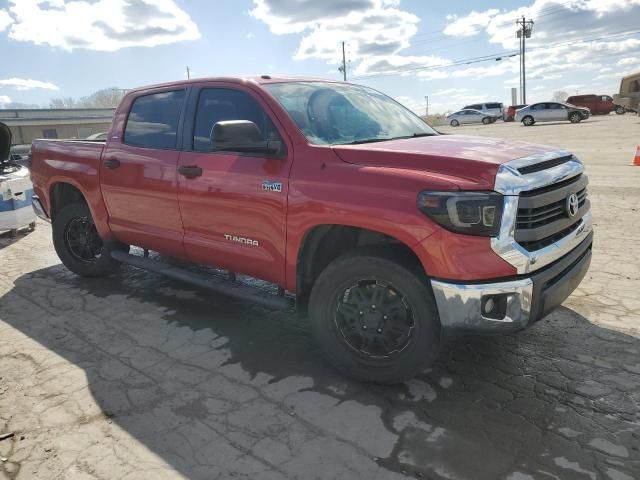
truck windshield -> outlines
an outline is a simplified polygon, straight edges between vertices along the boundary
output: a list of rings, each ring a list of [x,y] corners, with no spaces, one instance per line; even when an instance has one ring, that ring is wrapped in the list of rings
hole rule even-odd
[[[366,143],[402,138],[436,135],[438,134],[415,114],[391,98],[370,88],[348,84],[320,82],[288,82],[268,84],[263,87],[273,95],[285,109],[310,143],[330,145]]]

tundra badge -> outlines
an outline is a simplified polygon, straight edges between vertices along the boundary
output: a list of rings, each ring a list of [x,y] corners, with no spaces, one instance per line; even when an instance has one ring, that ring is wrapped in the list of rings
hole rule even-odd
[[[282,192],[282,184],[283,183],[279,182],[265,180],[262,184],[262,190],[266,191],[277,192]]]
[[[224,238],[231,241],[251,246],[259,246],[259,242],[256,240],[251,239],[243,237],[239,237],[235,235],[224,234]]]

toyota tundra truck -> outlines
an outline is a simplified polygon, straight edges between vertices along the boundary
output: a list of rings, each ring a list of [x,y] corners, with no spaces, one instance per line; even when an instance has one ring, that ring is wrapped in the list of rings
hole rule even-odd
[[[434,359],[443,340],[454,334],[505,334],[531,326],[563,302],[583,279],[590,264],[593,234],[584,163],[568,151],[522,142],[438,133],[408,109],[378,91],[353,84],[313,79],[264,77],[253,78],[212,78],[176,82],[130,90],[116,110],[106,141],[35,140],[32,149],[33,206],[38,216],[52,222],[53,245],[65,267],[81,276],[111,275],[124,263],[216,291],[279,308],[296,308],[302,313],[327,360],[345,374],[359,380],[386,384],[404,381],[424,370]],[[246,282],[244,276],[262,280]]]

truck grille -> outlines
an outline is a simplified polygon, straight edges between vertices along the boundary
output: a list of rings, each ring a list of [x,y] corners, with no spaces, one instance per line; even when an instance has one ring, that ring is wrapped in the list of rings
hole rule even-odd
[[[578,227],[582,218],[589,209],[589,202],[587,192],[588,179],[583,174],[570,179],[537,189],[521,193],[516,221],[515,240],[523,247],[529,251],[535,251],[550,245],[568,235]],[[567,211],[567,199],[574,192],[578,198],[578,213],[571,218]]]

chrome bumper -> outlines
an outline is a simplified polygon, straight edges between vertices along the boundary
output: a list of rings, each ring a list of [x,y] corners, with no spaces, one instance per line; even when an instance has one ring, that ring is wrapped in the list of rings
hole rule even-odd
[[[431,284],[438,310],[442,328],[444,333],[507,333],[523,329],[541,319],[562,303],[582,281],[590,265],[593,236],[592,231],[571,251],[551,265],[527,276],[521,276],[505,281],[477,284],[463,284],[431,279]],[[486,303],[490,298],[496,307],[488,313]]]
[[[533,281],[529,278],[505,282],[469,285],[450,283],[435,280],[431,282],[439,313],[441,324],[444,330],[458,330],[473,331],[479,333],[488,333],[504,331],[515,331],[526,327],[529,321],[533,294]],[[497,296],[503,296],[506,301],[505,315],[501,318],[491,318],[483,313],[483,302]]]

